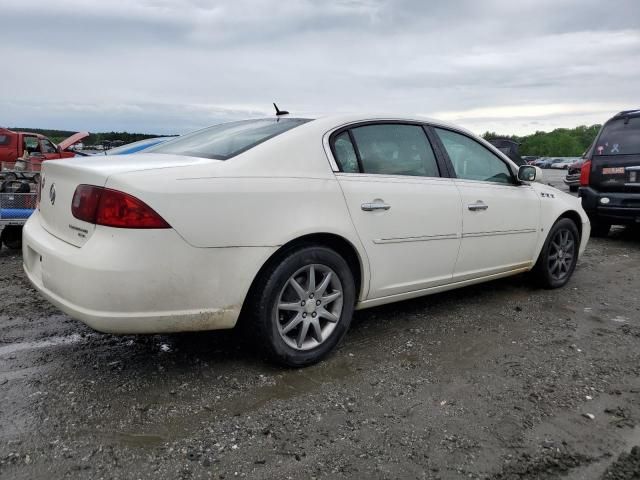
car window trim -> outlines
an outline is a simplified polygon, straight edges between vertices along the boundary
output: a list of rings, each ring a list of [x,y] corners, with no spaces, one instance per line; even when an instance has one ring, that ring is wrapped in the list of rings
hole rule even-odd
[[[519,186],[523,184],[516,177],[510,164],[494,152],[465,132],[451,127],[437,125],[433,127],[434,131],[433,132],[437,138],[439,146],[441,147],[443,156],[447,159],[447,162],[451,169],[452,177],[464,181],[472,181],[500,185],[507,185],[500,182],[485,180],[466,179],[458,177],[452,162],[441,140],[437,134],[436,129],[446,130],[460,135],[465,137],[479,145],[501,161],[506,166],[512,180],[512,184],[507,184],[511,186]]]
[[[395,120],[370,120],[366,121],[362,121],[349,124],[336,129],[330,133],[328,140],[329,148],[335,164],[338,168],[338,172],[349,174],[370,175],[391,176],[421,178],[452,178],[449,174],[448,169],[439,154],[425,128],[428,124],[417,121]],[[351,130],[360,127],[374,125],[387,125],[389,124],[415,126],[421,127],[427,141],[433,152],[439,174],[437,177],[418,175],[414,175],[380,174],[364,172],[357,143]],[[349,137],[357,157],[359,172],[344,172],[335,151],[335,138],[345,131],[348,131]]]
[[[356,157],[358,168],[358,172],[355,172],[360,174],[364,173],[360,152],[352,132],[351,129],[346,130],[346,131],[349,138]]]

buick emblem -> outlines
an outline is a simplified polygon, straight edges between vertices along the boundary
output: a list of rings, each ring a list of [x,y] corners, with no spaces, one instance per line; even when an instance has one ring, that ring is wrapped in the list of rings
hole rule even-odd
[[[56,196],[55,185],[56,184],[52,183],[49,189],[49,196],[51,204],[52,205],[56,204],[55,203]]]

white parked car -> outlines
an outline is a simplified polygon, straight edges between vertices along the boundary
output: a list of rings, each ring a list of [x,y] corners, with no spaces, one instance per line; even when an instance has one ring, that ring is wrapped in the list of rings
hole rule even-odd
[[[336,346],[348,329],[354,309],[362,309],[491,280],[532,270],[543,287],[558,288],[568,281],[589,238],[590,225],[578,199],[538,182],[542,171],[532,166],[517,167],[501,152],[473,134],[452,125],[420,118],[399,118],[350,115],[312,120],[282,117],[221,124],[175,139],[133,156],[102,156],[44,162],[40,206],[25,225],[23,241],[24,269],[33,285],[60,309],[100,331],[118,333],[153,333],[233,328],[241,317],[271,357],[287,365],[300,366],[318,361]]]
[[[579,160],[579,157],[563,157],[555,160],[560,160],[552,163],[548,166],[552,169],[567,169],[572,165],[578,160]]]

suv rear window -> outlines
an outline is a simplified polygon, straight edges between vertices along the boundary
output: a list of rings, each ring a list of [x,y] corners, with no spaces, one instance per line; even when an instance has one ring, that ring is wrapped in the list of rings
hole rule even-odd
[[[226,123],[217,125],[188,134],[154,147],[148,148],[146,152],[174,154],[207,158],[221,160],[226,160],[250,149],[261,143],[309,121],[309,119],[272,118],[266,119],[250,120]]]
[[[640,117],[627,118],[629,119],[621,118],[609,121],[604,127],[596,143],[594,151],[594,155],[617,155],[640,154]]]

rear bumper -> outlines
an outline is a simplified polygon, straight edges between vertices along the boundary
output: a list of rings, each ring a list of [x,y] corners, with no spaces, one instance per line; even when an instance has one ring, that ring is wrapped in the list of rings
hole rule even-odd
[[[591,219],[595,222],[624,225],[640,223],[640,194],[629,193],[601,192],[589,187],[581,187],[579,190],[583,208]],[[608,203],[602,204],[602,198],[608,198]]]
[[[23,228],[23,259],[25,273],[36,289],[52,303],[69,315],[100,331],[112,333],[155,333],[221,329],[234,327],[248,289],[259,268],[276,247],[236,248],[196,248],[189,245],[173,230],[130,230],[99,227],[85,245],[79,248],[60,240],[43,229],[36,211]]]

